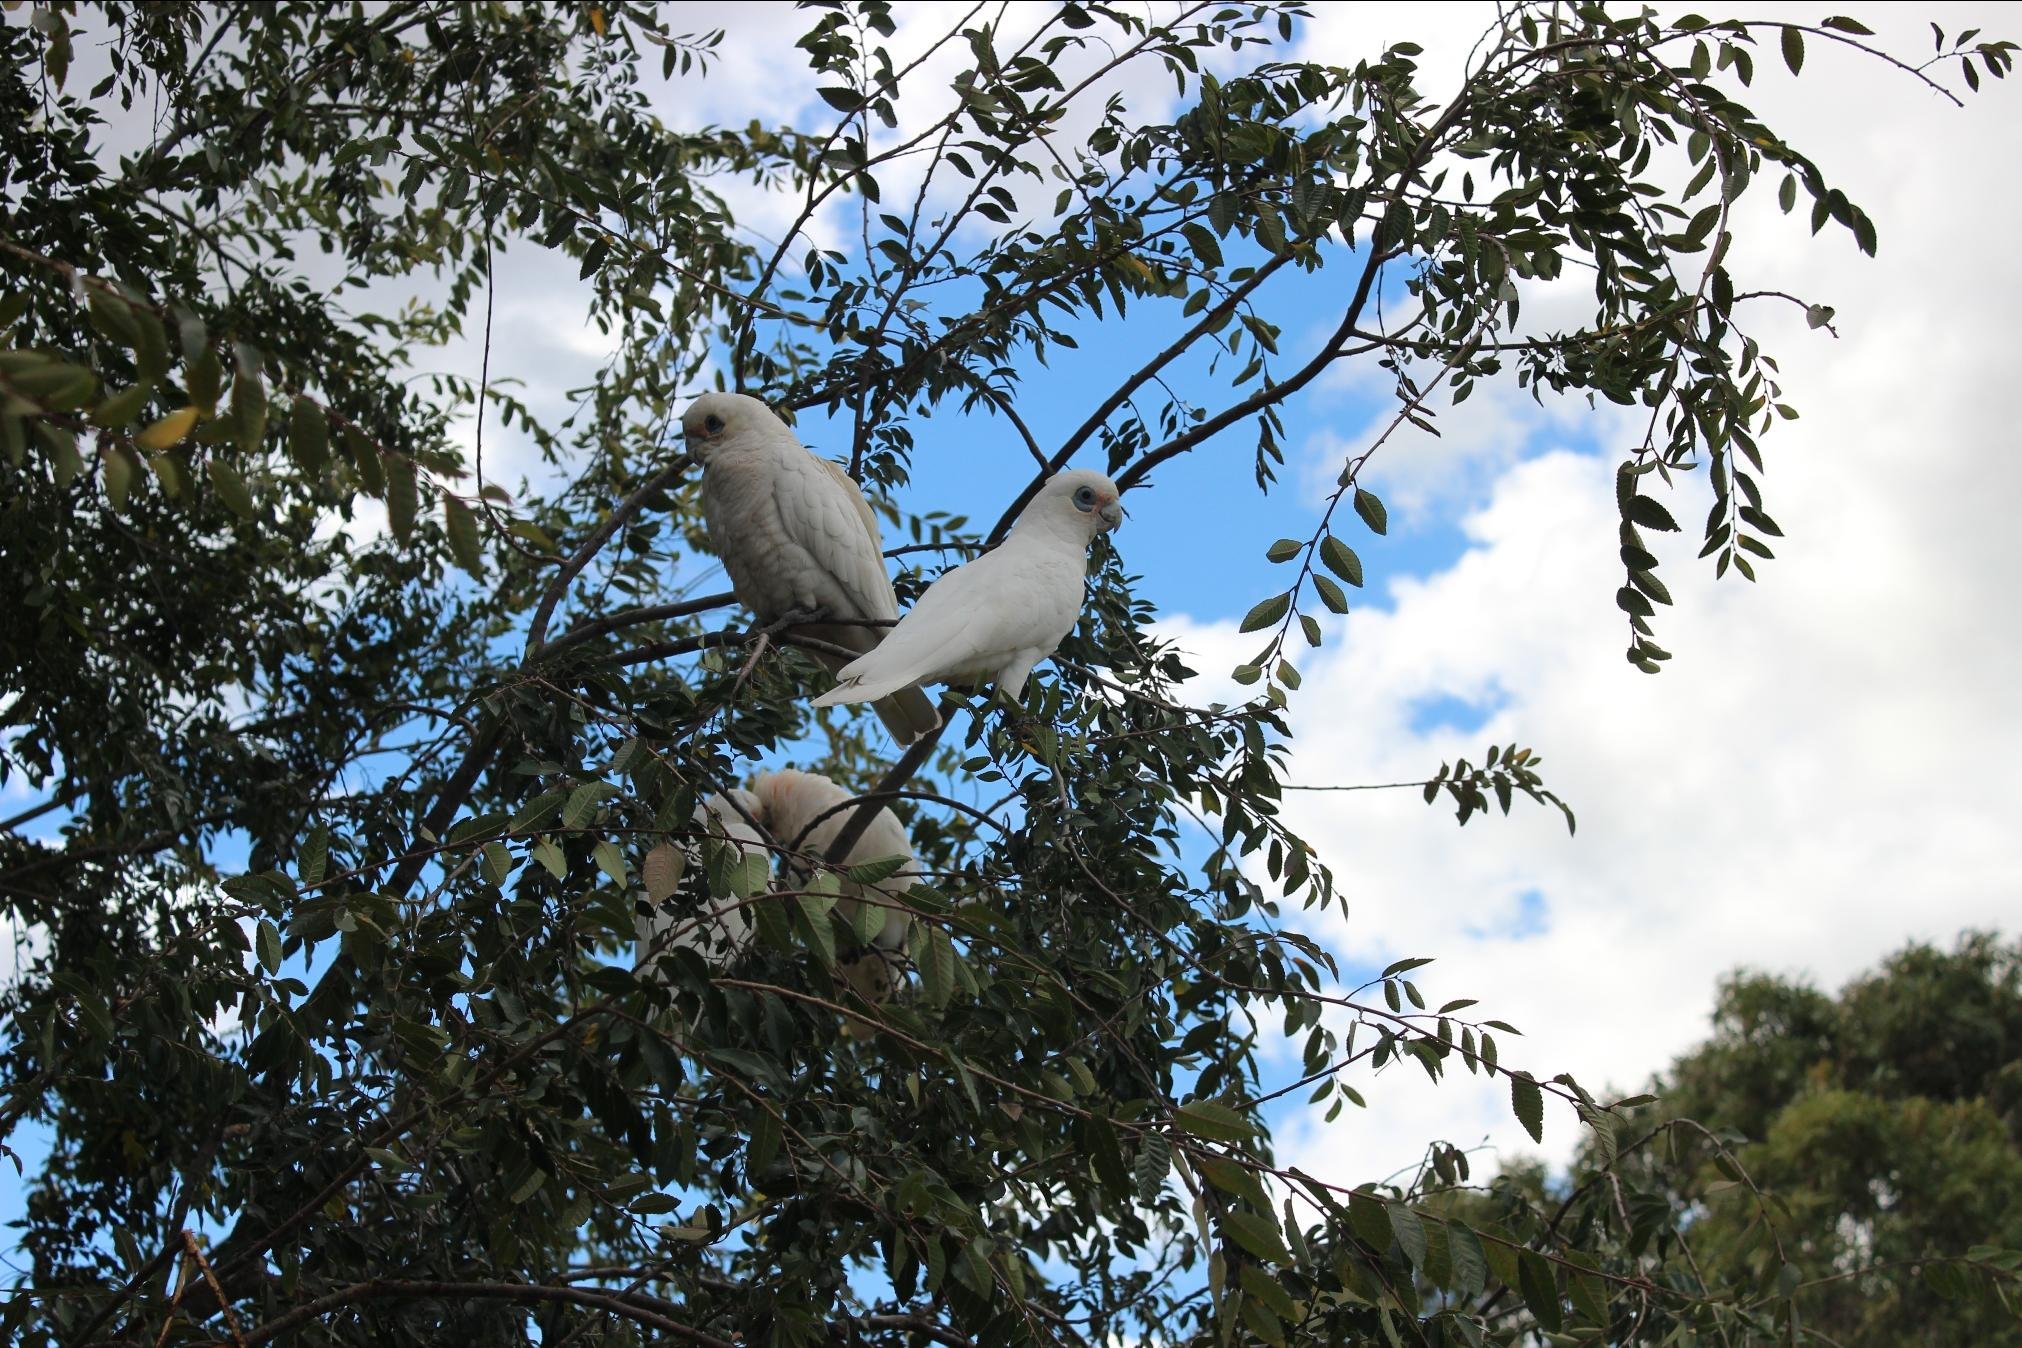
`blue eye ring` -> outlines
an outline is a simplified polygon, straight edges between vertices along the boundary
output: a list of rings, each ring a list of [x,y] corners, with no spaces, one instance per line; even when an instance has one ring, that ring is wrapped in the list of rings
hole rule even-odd
[[[1074,493],[1073,500],[1077,507],[1084,511],[1093,510],[1095,503],[1095,493],[1093,487],[1083,486]]]

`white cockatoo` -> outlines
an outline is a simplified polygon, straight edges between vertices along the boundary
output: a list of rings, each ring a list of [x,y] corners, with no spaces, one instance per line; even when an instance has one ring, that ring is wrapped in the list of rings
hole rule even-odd
[[[851,817],[852,792],[823,775],[789,769],[758,775],[747,790],[735,790],[710,798],[695,810],[697,830],[749,857],[782,854],[818,862]],[[882,908],[884,915],[867,948],[843,961],[839,972],[870,1004],[882,1004],[897,984],[912,916],[902,903],[918,872],[905,828],[889,809],[882,807],[839,865],[853,866],[898,856],[906,862],[894,874],[871,885],[843,879],[836,911],[854,927],[858,908],[868,898]],[[753,935],[746,902],[724,897],[698,913],[670,897],[651,912],[635,916],[637,939],[635,965],[646,965],[669,949],[694,949],[713,968],[726,969],[745,951]],[[682,872],[695,864],[694,847],[668,853],[677,859],[672,876],[657,876],[661,889],[672,890]]]
[[[859,654],[876,648],[889,629],[861,623],[891,622],[898,617],[895,595],[885,568],[877,519],[856,484],[837,465],[808,451],[778,417],[756,398],[713,391],[695,400],[681,420],[688,451],[703,465],[701,501],[711,539],[739,599],[765,624],[798,612],[836,620],[802,627],[806,635]],[[941,724],[933,702],[920,688],[899,682],[879,692],[872,708],[899,744],[909,744]],[[831,671],[848,663],[846,657],[814,652]]]
[[[1105,476],[1091,470],[1071,470],[1052,476],[1019,516],[1002,546],[938,577],[878,647],[841,668],[836,687],[812,701],[817,706],[873,701],[900,689],[941,681],[966,685],[992,680],[1008,701],[1017,701],[1032,667],[1051,655],[1074,626],[1084,602],[1087,549],[1097,534],[1116,527],[1122,519],[1118,488]]]
[[[667,893],[656,904],[649,890],[635,894],[651,911],[635,913],[635,968],[646,966],[673,949],[695,950],[714,969],[728,968],[750,943],[752,929],[742,903],[734,898],[712,899],[701,912],[685,909],[674,892],[684,872],[698,867],[697,847],[676,848],[666,844],[663,862],[649,854],[647,877]],[[696,807],[693,817],[698,830],[719,845],[731,845],[744,858],[769,856],[765,838],[750,820],[763,820],[759,799],[750,791],[734,790],[710,797]],[[667,867],[656,875],[655,865]]]
[[[855,812],[844,807],[855,798],[854,793],[823,775],[790,769],[760,775],[751,783],[751,793],[759,802],[759,814],[777,845],[788,853],[819,861]],[[835,863],[846,868],[896,856],[907,863],[886,880],[868,886],[843,880],[837,909],[853,925],[858,901],[869,893],[891,903],[910,889],[917,872],[910,842],[902,824],[889,808],[881,808],[844,858]],[[884,924],[872,938],[872,944],[886,951],[903,947],[911,917],[904,907],[887,907]]]

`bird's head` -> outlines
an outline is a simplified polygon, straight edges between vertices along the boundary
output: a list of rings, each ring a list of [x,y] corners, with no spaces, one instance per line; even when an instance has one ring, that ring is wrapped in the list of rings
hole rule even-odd
[[[708,392],[697,398],[684,413],[681,423],[683,439],[687,450],[697,461],[706,464],[711,454],[721,448],[763,436],[782,434],[791,435],[781,420],[762,402],[746,395],[724,392]]]
[[[1061,472],[1049,479],[1027,511],[1043,511],[1048,518],[1080,524],[1091,539],[1098,533],[1118,527],[1124,519],[1119,490],[1109,478],[1093,470],[1079,469]]]

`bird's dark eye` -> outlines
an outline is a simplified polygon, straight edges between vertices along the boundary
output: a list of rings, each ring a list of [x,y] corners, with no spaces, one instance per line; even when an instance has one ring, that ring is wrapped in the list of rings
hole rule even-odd
[[[704,418],[704,429],[712,435],[720,433],[724,428],[724,421],[719,415],[711,414]]]
[[[1073,500],[1079,509],[1086,511],[1092,509],[1095,503],[1095,493],[1092,487],[1084,486],[1075,491]]]

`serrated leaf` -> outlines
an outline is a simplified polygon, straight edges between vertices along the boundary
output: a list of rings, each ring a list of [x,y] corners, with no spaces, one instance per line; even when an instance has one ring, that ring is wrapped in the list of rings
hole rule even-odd
[[[874,886],[896,874],[910,864],[912,858],[902,855],[893,855],[849,866],[845,872],[846,878],[857,885]]]
[[[1280,621],[1290,609],[1291,593],[1285,592],[1262,601],[1248,612],[1240,624],[1239,631],[1245,633],[1256,631]]]
[[[1326,576],[1314,572],[1311,577],[1316,591],[1329,610],[1337,614],[1347,614],[1350,608],[1345,593],[1340,586]]]
[[[1488,1263],[1484,1249],[1476,1233],[1469,1227],[1457,1221],[1447,1221],[1447,1240],[1455,1287],[1465,1295],[1472,1297],[1481,1294],[1486,1288],[1488,1276]]]
[[[1423,1268],[1428,1250],[1428,1242],[1426,1232],[1418,1214],[1402,1203],[1390,1206],[1388,1214],[1393,1234],[1414,1268]]]
[[[1156,1201],[1162,1192],[1170,1167],[1172,1148],[1170,1140],[1160,1133],[1153,1132],[1143,1136],[1133,1170],[1139,1203],[1148,1205]]]
[[[1379,535],[1387,534],[1387,510],[1381,501],[1372,493],[1358,486],[1354,496],[1354,508],[1357,514],[1372,531]]]
[[[1319,555],[1326,566],[1348,584],[1358,587],[1364,585],[1364,574],[1361,561],[1352,549],[1337,537],[1329,533],[1322,541]]]
[[[1238,1245],[1256,1257],[1280,1264],[1290,1264],[1291,1258],[1275,1220],[1247,1210],[1231,1208],[1222,1214],[1222,1228]]]
[[[850,918],[853,934],[860,943],[870,945],[882,934],[888,918],[888,909],[865,901],[854,905]]]
[[[1299,554],[1304,545],[1294,539],[1279,539],[1271,545],[1266,554],[1267,560],[1273,563],[1282,563]]]
[[[827,916],[834,903],[832,896],[802,894],[796,896],[793,917],[794,926],[804,945],[814,952],[825,967],[833,966],[836,959],[835,929]]]
[[[1183,1129],[1195,1135],[1217,1141],[1236,1142],[1247,1140],[1256,1131],[1250,1122],[1229,1107],[1215,1100],[1196,1100],[1180,1106],[1174,1117]]]
[[[1786,64],[1793,75],[1800,75],[1804,63],[1805,51],[1802,32],[1795,25],[1785,25],[1782,30],[1781,51]]]
[[[1635,524],[1662,532],[1674,532],[1679,530],[1679,526],[1668,510],[1653,498],[1639,493],[1630,497],[1625,510],[1625,517]]]
[[[1535,1142],[1542,1143],[1543,1101],[1542,1092],[1537,1082],[1525,1073],[1513,1073],[1510,1078],[1512,1107],[1516,1117]]]

